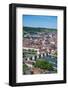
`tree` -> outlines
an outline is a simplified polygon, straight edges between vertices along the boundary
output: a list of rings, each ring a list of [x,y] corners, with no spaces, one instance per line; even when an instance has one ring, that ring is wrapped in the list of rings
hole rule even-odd
[[[27,69],[28,71],[28,66],[25,64],[23,64],[23,74],[27,73],[26,72]]]
[[[45,60],[40,59],[42,60],[37,60],[35,64],[34,63],[34,67],[37,67],[41,69],[46,69],[51,71],[52,69],[53,71],[53,65],[47,61]]]

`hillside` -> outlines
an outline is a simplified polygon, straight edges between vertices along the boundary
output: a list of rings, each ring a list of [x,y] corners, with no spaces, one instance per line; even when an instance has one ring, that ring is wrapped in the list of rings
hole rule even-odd
[[[56,29],[45,28],[41,28],[29,27],[23,27],[24,33],[24,34],[28,33],[32,33],[43,32],[56,32],[58,30]]]

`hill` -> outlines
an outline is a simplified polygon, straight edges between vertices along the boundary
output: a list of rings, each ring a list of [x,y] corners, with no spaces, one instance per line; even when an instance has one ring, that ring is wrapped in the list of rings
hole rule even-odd
[[[24,34],[28,33],[32,33],[43,32],[49,33],[50,32],[57,32],[57,29],[44,28],[40,28],[32,27],[23,27],[24,33]]]

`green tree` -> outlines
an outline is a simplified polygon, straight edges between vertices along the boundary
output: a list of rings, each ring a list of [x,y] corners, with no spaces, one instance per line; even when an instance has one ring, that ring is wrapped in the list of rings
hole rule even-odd
[[[34,65],[34,66],[42,69],[46,69],[51,71],[52,69],[53,71],[53,65],[47,61],[45,60],[44,60],[40,59],[42,60],[37,60],[35,64]]]
[[[27,68],[28,70],[28,66],[25,64],[23,64],[23,72],[25,75]]]

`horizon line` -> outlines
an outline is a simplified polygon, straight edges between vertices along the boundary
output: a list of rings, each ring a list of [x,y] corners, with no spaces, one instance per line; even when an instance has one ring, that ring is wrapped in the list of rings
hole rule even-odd
[[[37,27],[33,26],[35,27],[29,26],[22,26],[25,27],[36,28],[43,28],[52,29],[56,29],[58,28],[54,28],[42,27]]]

